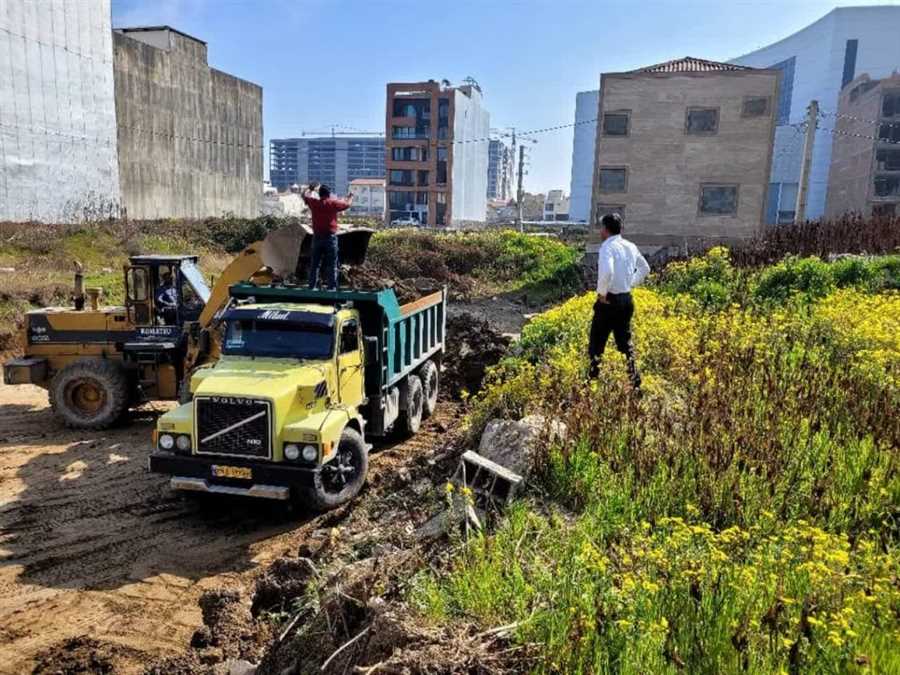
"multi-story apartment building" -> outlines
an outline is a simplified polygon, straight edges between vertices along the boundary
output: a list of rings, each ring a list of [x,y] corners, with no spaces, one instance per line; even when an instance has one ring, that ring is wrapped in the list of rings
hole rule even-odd
[[[489,141],[488,155],[487,200],[508,200],[512,195],[512,188],[513,160],[510,147],[500,139],[493,139]]]
[[[832,128],[842,90],[862,72],[874,78],[887,78],[900,64],[900,6],[839,7],[806,28],[778,42],[735,59],[733,63],[747,66],[773,68],[782,71],[782,87],[779,93],[774,157],[766,216],[767,223],[792,222],[803,151],[803,135],[796,125],[804,121],[810,101],[816,99],[825,119],[820,126]],[[834,136],[819,130],[815,138],[809,177],[806,216],[814,219],[825,215]]]
[[[454,87],[431,80],[417,83],[388,83],[387,88],[386,127],[386,154],[388,217],[390,221],[411,219],[428,226],[447,226],[473,221],[485,221],[488,159],[489,114],[482,106],[482,91],[475,83]]]
[[[845,87],[841,95],[834,127],[826,215],[831,219],[852,211],[866,215],[884,215],[891,216],[900,214],[900,73],[895,73],[890,77],[875,81],[864,73]]]
[[[343,195],[348,192],[351,181],[360,178],[384,179],[385,175],[385,142],[381,136],[326,136],[322,137],[303,137],[270,140],[270,182],[280,191],[287,191],[293,184],[302,185],[317,182],[328,185],[336,195]]]
[[[733,241],[752,236],[762,224],[770,166],[780,71],[762,70],[688,57],[624,73],[605,73],[601,75],[591,223],[596,224],[604,213],[616,211],[624,215],[628,236],[638,244],[665,247],[683,244]]]

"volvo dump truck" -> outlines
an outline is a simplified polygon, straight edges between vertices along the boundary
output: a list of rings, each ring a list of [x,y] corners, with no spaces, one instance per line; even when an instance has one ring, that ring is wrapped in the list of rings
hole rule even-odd
[[[190,384],[192,400],[159,417],[154,435],[156,449],[149,459],[149,470],[170,476],[172,489],[299,501],[321,511],[333,508],[356,496],[365,481],[368,465],[369,440],[392,432],[411,436],[437,405],[440,360],[445,349],[446,288],[401,307],[392,288],[378,291],[313,291],[296,287],[238,284],[231,289],[232,304],[223,317],[224,333],[220,358],[213,365],[196,370]]]
[[[85,289],[81,266],[76,262],[73,307],[53,307],[30,311],[24,316],[24,355],[4,363],[3,372],[5,384],[32,384],[47,388],[53,411],[69,428],[102,429],[114,424],[129,408],[149,400],[177,399],[186,393],[186,383],[194,369],[217,360],[220,351],[218,321],[230,302],[229,287],[244,280],[267,285],[274,278],[301,275],[310,253],[310,228],[298,225],[274,230],[263,240],[247,246],[223,271],[210,290],[199,268],[197,255],[133,255],[124,268],[125,306],[99,306],[99,289]],[[361,228],[339,233],[340,260],[347,264],[362,264],[372,230]]]

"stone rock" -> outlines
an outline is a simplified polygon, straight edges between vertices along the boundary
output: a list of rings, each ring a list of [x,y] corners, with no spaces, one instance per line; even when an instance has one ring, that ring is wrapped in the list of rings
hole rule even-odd
[[[257,668],[257,666],[243,659],[238,659],[236,660],[230,661],[225,665],[228,665],[228,675],[255,675]]]
[[[557,420],[551,420],[539,415],[530,415],[518,421],[494,419],[487,424],[480,440],[478,454],[526,478],[533,468],[534,454],[537,444],[548,430],[550,440],[566,439],[566,426]]]

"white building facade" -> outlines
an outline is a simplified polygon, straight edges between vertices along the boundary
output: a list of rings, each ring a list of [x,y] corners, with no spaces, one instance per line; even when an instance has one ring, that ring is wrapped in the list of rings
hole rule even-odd
[[[798,125],[804,121],[810,101],[816,99],[823,114],[816,134],[810,173],[806,216],[812,220],[825,214],[833,136],[828,130],[835,128],[839,96],[843,87],[864,72],[874,79],[887,77],[900,68],[900,7],[892,6],[837,8],[806,28],[778,42],[733,60],[738,65],[782,69],[782,86],[779,97],[778,124],[766,215],[767,223],[790,222],[793,218],[803,147],[803,133]],[[877,134],[877,124],[870,129],[873,136]]]
[[[31,0],[1,0],[0,5],[0,105],[0,220],[55,222],[70,222],[118,215],[119,184],[110,0],[38,2]]]
[[[576,105],[571,174],[569,220],[579,222],[587,222],[590,214],[592,195],[597,124],[596,120],[599,108],[600,90],[579,92],[576,97]]]

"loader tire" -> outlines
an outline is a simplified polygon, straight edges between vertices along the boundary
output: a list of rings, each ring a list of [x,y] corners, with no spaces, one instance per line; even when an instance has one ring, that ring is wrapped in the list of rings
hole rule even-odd
[[[67,427],[75,429],[97,430],[109,427],[119,419],[128,407],[129,395],[128,380],[120,367],[105,359],[83,359],[70,364],[55,375],[49,387],[49,398],[53,411]]]
[[[424,392],[423,405],[423,419],[428,419],[434,412],[436,408],[438,399],[439,377],[439,369],[433,359],[425,362],[419,371],[419,376],[421,380]]]
[[[313,485],[302,490],[299,495],[302,502],[318,511],[325,511],[336,508],[354,498],[359,492],[365,482],[368,469],[368,451],[362,436],[354,428],[344,428],[334,457],[314,474]]]
[[[424,393],[421,380],[417,375],[409,375],[407,379],[405,401],[405,408],[402,409],[398,418],[398,430],[400,434],[406,437],[410,437],[414,435],[419,431],[423,415],[424,405]]]

